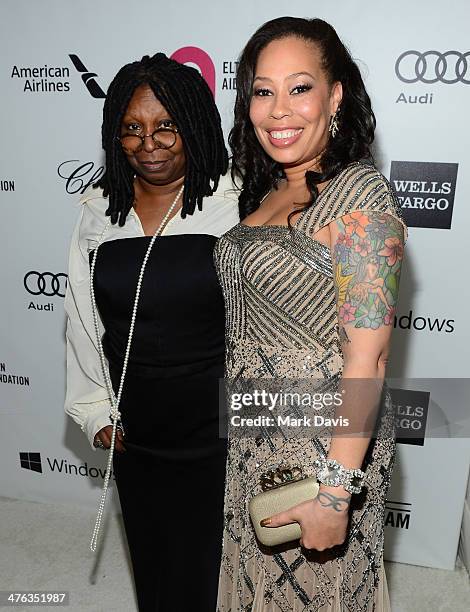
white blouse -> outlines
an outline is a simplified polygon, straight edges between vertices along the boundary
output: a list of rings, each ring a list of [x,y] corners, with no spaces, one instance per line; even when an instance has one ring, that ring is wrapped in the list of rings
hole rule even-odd
[[[67,317],[66,335],[67,357],[65,412],[78,424],[86,435],[92,448],[95,435],[104,427],[112,424],[109,414],[111,404],[104,380],[99,356],[91,306],[89,252],[96,248],[100,236],[109,218],[104,214],[108,206],[107,198],[103,198],[101,190],[90,187],[80,199],[81,210],[72,238],[69,256],[68,283],[64,304]],[[238,196],[228,175],[221,177],[217,191],[211,196],[204,199],[202,212],[198,210],[184,219],[177,213],[167,224],[161,235],[196,234],[207,234],[219,237],[239,222],[237,202]],[[141,222],[135,210],[131,208],[124,226],[110,225],[104,237],[104,241],[145,236]]]

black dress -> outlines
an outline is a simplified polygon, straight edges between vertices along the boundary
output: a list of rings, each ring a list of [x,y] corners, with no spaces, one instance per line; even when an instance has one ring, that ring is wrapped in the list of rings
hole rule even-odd
[[[211,612],[215,610],[222,541],[223,501],[226,452],[226,440],[219,438],[219,381],[224,375],[224,305],[213,262],[214,236],[197,234],[160,236],[153,246],[144,276],[131,351],[120,408],[127,452],[114,454],[114,471],[132,563],[140,612]],[[98,309],[106,331],[103,338],[103,345],[109,364],[112,383],[117,395],[139,271],[151,237],[142,237],[106,241],[100,246],[95,269],[95,292]]]

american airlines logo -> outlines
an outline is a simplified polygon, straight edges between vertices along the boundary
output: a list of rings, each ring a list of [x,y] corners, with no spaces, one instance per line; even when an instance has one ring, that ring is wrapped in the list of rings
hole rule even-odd
[[[44,63],[45,64],[13,65],[10,73],[10,77],[15,83],[19,83],[24,93],[42,94],[57,93],[68,94],[71,90],[71,82],[70,80],[71,70],[70,66],[51,65]],[[97,81],[98,74],[89,70],[79,56],[75,54],[69,54],[69,58],[77,72],[79,73],[84,84],[89,93],[93,98],[102,99],[107,96]]]
[[[69,54],[69,57],[77,71],[81,74],[82,81],[90,94],[94,98],[105,98],[106,95],[100,86],[95,78],[98,76],[97,73],[92,72],[88,70],[79,57],[75,54]]]

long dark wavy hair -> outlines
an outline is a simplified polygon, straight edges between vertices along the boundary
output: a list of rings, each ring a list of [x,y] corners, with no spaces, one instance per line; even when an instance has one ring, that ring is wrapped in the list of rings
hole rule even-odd
[[[259,54],[270,42],[293,36],[314,44],[321,51],[322,67],[330,85],[340,81],[344,92],[338,114],[339,130],[335,138],[330,137],[320,160],[321,172],[306,171],[306,181],[311,197],[305,207],[312,206],[318,196],[317,185],[332,178],[353,161],[372,158],[370,146],[373,141],[376,122],[359,68],[331,25],[320,19],[308,19],[289,17],[280,17],[266,23],[259,28],[247,43],[240,57],[236,78],[237,92],[234,114],[234,125],[229,136],[229,144],[233,154],[231,171],[233,180],[241,189],[239,201],[240,216],[242,220],[258,208],[261,200],[285,176],[282,166],[269,157],[257,140],[249,115],[253,81]]]
[[[201,210],[203,198],[211,195],[217,188],[220,176],[226,173],[228,168],[228,154],[225,146],[220,117],[210,88],[197,70],[170,59],[161,52],[151,56],[145,56],[139,61],[127,64],[120,69],[109,86],[103,110],[102,143],[106,159],[106,171],[94,187],[102,187],[104,197],[109,197],[109,205],[106,214],[110,216],[113,224],[123,225],[134,201],[134,171],[128,162],[118,139],[120,132],[122,119],[132,96],[137,87],[147,84],[175,122],[183,142],[186,159],[182,216],[193,213],[196,206]]]

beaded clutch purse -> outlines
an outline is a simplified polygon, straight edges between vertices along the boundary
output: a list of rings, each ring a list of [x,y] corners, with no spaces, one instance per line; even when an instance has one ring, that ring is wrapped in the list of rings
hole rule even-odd
[[[257,538],[264,546],[274,546],[301,538],[300,524],[295,523],[279,527],[263,527],[259,524],[261,520],[288,509],[302,502],[313,499],[318,495],[319,485],[315,477],[303,477],[301,468],[282,465],[269,470],[261,476],[261,485],[263,492],[253,497],[249,503],[249,512]]]

